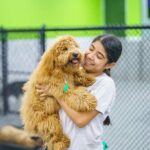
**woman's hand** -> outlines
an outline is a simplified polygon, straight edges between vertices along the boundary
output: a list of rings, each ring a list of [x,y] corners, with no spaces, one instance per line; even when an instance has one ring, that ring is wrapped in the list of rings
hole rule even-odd
[[[78,112],[74,110],[69,106],[68,107],[67,103],[64,103],[66,102],[60,99],[56,99],[58,103],[59,103],[61,107],[67,114],[76,125],[81,128],[88,124],[98,113],[99,115],[99,112],[95,110],[90,112]],[[48,85],[43,85],[37,84],[36,86],[36,90],[39,95],[41,100],[45,100],[47,97],[51,97],[52,96],[48,94]],[[42,133],[39,134],[42,135]]]
[[[44,85],[38,84],[36,86],[36,91],[38,95],[39,95],[41,100],[44,100],[51,95],[48,94],[48,85]]]

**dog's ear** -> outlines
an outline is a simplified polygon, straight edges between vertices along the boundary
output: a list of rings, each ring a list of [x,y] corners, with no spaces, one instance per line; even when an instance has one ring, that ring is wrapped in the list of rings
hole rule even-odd
[[[41,59],[40,64],[41,67],[39,68],[43,68],[40,70],[51,71],[54,69],[54,53],[52,48],[48,48],[50,49],[46,50]]]

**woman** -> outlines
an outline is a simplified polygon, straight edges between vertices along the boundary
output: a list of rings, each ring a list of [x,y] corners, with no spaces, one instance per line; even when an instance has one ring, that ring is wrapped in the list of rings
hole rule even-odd
[[[112,104],[115,98],[116,94],[116,90],[115,85],[113,80],[110,76],[110,69],[115,65],[121,54],[122,50],[122,45],[118,38],[112,35],[101,35],[103,36],[98,36],[93,40],[89,49],[85,53],[84,63],[83,66],[87,72],[87,73],[91,74],[96,77],[96,82],[91,86],[86,89],[96,97],[97,102],[97,106],[95,110],[90,112],[77,112],[71,108],[62,100],[57,100],[61,107],[62,108],[59,113],[63,128],[63,131],[68,135],[71,140],[70,147],[66,150],[102,150],[102,143],[101,139],[103,131],[102,126],[110,124],[110,120],[109,116]],[[38,85],[37,90],[41,97],[47,96],[47,87]]]

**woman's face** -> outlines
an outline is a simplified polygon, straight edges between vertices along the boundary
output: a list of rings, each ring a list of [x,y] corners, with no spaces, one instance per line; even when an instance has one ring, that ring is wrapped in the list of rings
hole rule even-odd
[[[85,53],[84,62],[83,66],[88,73],[91,73],[95,75],[95,76],[99,75],[103,73],[104,69],[108,69],[107,61],[108,63],[108,61],[105,49],[104,48],[100,41],[95,41],[97,42],[92,43],[88,50]]]

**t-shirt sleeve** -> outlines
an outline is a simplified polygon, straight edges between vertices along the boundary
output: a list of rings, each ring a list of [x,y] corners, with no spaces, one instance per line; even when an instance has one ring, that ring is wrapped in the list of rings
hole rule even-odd
[[[113,81],[109,81],[105,80],[107,81],[102,81],[104,82],[99,85],[101,86],[97,86],[91,93],[96,97],[97,101],[97,103],[96,110],[102,113],[102,114],[106,114],[104,113],[109,112],[111,107],[116,95],[115,85]]]

